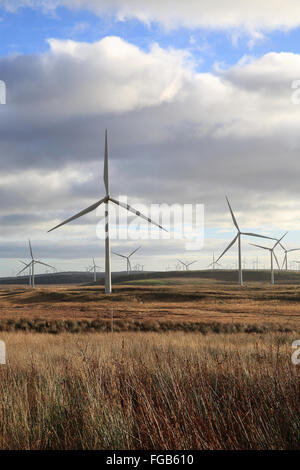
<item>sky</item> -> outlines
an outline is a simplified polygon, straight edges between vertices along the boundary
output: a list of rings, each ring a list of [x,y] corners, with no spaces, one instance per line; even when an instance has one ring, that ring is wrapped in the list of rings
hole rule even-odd
[[[48,234],[50,228],[100,199],[104,196],[103,174],[104,132],[108,127],[111,191],[115,197],[126,196],[131,206],[158,204],[204,204],[204,244],[200,250],[188,250],[184,239],[134,239],[134,228],[130,240],[112,240],[112,250],[126,254],[141,246],[132,264],[139,263],[149,270],[175,269],[178,258],[189,261],[199,260],[192,267],[202,268],[211,262],[212,251],[217,257],[236,235],[225,198],[227,194],[242,230],[278,237],[289,231],[284,240],[288,248],[300,247],[300,158],[300,41],[300,5],[298,0],[246,0],[242,1],[172,0],[141,2],[137,0],[38,0],[0,1],[0,78],[6,85],[6,105],[0,105],[0,276],[12,275],[20,269],[19,261],[28,259],[27,239],[31,239],[36,257],[56,266],[58,270],[81,270],[90,265],[93,256],[104,267],[104,244],[96,229],[104,225],[100,214],[93,213]],[[269,264],[269,253],[250,246],[251,242],[272,246],[272,241],[243,237],[243,255],[247,267],[251,269],[258,255],[261,266]],[[233,266],[238,256],[234,246],[222,259],[223,267]],[[113,255],[113,270],[125,270],[125,261]],[[289,260],[300,259],[295,251]]]

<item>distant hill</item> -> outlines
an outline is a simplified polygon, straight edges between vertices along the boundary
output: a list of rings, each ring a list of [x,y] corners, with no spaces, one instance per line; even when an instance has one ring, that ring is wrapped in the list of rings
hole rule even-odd
[[[198,271],[192,270],[186,271],[142,272],[135,272],[129,275],[125,272],[116,272],[112,273],[112,279],[114,283],[124,283],[147,280],[151,282],[151,279],[186,278],[186,279],[193,278],[212,280],[225,283],[237,283],[237,271],[233,270],[204,270]],[[93,279],[93,274],[88,272],[70,272],[39,274],[35,275],[35,281],[36,285],[56,285],[79,284],[94,284]],[[266,270],[243,270],[244,282],[270,282],[270,272]],[[300,272],[296,271],[280,271],[275,273],[275,282],[282,284],[300,284]],[[0,285],[29,285],[29,280],[28,276],[13,277],[0,278]],[[104,285],[104,273],[100,271],[97,275],[97,284]]]

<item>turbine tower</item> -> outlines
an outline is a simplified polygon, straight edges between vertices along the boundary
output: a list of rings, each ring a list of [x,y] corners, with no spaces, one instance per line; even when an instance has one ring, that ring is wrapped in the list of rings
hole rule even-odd
[[[280,243],[281,248],[283,249],[285,254],[284,257],[282,266],[282,270],[285,265],[285,269],[288,270],[288,254],[289,252],[298,251],[300,250],[300,248],[292,249],[287,249]]]
[[[127,260],[127,274],[131,273],[132,269],[131,263],[130,260],[131,256],[137,252],[141,247],[139,247],[136,249],[127,256],[114,252],[111,252],[117,256],[121,257]]]
[[[274,284],[274,269],[273,256],[275,260],[279,270],[280,270],[280,268],[277,257],[274,250],[279,243],[280,245],[280,241],[285,237],[288,232],[286,232],[280,239],[276,241],[276,242],[272,248],[266,247],[259,245],[250,243],[250,245],[266,250],[268,250],[270,253],[271,261],[270,265],[271,275],[271,284]]]
[[[100,269],[102,269],[102,267],[96,265],[95,259],[93,257],[93,264],[89,269],[90,273],[91,272],[93,271],[94,275],[94,282],[96,282],[97,278],[97,268]]]
[[[29,242],[29,247],[31,258],[31,260],[29,264],[25,265],[25,267],[16,275],[18,276],[24,271],[28,268],[29,268],[31,272],[31,277],[30,275],[31,281],[31,287],[34,288],[35,286],[35,277],[34,268],[35,264],[39,264],[54,269],[53,266],[49,265],[38,260],[35,260],[33,254],[31,243],[30,239]]]
[[[186,263],[178,259],[178,260],[183,266],[183,268],[184,266],[186,271],[190,270],[189,269],[189,265],[190,266],[195,263],[198,262],[197,260],[189,263]]]
[[[235,226],[237,230],[237,234],[227,247],[218,258],[216,261],[217,262],[221,259],[226,252],[236,243],[237,240],[238,244],[238,270],[239,272],[238,281],[241,286],[243,285],[242,265],[241,244],[241,236],[243,235],[263,238],[270,239],[274,240],[274,238],[261,235],[253,233],[246,232],[242,232],[239,227],[228,199],[226,195],[226,197],[227,203],[230,211],[233,223]]]
[[[101,204],[105,204],[105,294],[111,294],[112,290],[111,283],[111,270],[110,247],[109,220],[109,202],[110,202],[128,210],[130,212],[131,212],[163,230],[167,231],[163,227],[130,206],[115,199],[110,196],[109,185],[108,158],[108,153],[107,130],[105,132],[105,143],[104,166],[104,177],[105,193],[105,197],[95,203],[72,217],[59,224],[50,230],[48,231],[50,232],[80,217],[93,211],[98,208]]]

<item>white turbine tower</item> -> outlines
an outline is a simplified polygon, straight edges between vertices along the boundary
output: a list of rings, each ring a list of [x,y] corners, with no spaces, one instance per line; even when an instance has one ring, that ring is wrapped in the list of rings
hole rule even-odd
[[[281,248],[283,249],[285,254],[284,257],[282,266],[282,270],[285,265],[285,269],[288,270],[288,253],[295,251],[299,251],[300,249],[300,248],[291,249],[287,249],[280,243]]]
[[[241,235],[270,239],[274,240],[274,238],[261,235],[253,233],[246,232],[242,232],[239,227],[228,199],[226,195],[226,197],[227,203],[231,214],[232,220],[236,228],[238,233],[237,234],[227,247],[218,258],[216,261],[217,262],[221,259],[226,252],[234,245],[237,240],[238,244],[238,270],[239,272],[238,281],[241,286],[243,285],[242,265],[241,244]]]
[[[48,267],[53,268],[53,266],[49,265],[38,260],[35,260],[33,254],[32,248],[30,240],[29,241],[29,247],[31,258],[31,260],[29,264],[25,265],[25,267],[16,275],[18,276],[19,275],[28,268],[31,270],[31,287],[34,288],[35,286],[35,277],[34,268],[35,264],[39,264]]]
[[[102,269],[102,267],[96,265],[95,259],[93,257],[93,264],[91,268],[89,268],[90,273],[91,272],[93,271],[94,277],[94,282],[96,282],[97,278],[97,268],[100,269]]]
[[[163,230],[168,231],[161,226],[127,204],[121,202],[115,199],[110,196],[109,185],[108,157],[107,129],[105,132],[105,146],[104,167],[104,171],[105,197],[77,214],[61,223],[48,231],[50,232],[88,213],[93,211],[98,208],[101,204],[105,204],[105,294],[111,294],[112,289],[111,286],[111,270],[110,247],[109,222],[109,202],[117,205],[131,212]]]
[[[132,268],[130,260],[131,256],[137,252],[141,247],[139,247],[136,249],[128,255],[129,256],[123,255],[115,252],[111,252],[117,256],[121,257],[127,260],[127,274],[129,274],[132,270]]]
[[[186,271],[190,270],[189,269],[189,265],[190,266],[195,263],[198,262],[197,260],[189,263],[184,262],[178,259],[178,260],[183,266],[183,268],[184,266]]]
[[[254,244],[251,243],[250,245],[266,250],[270,252],[270,257],[271,263],[270,261],[271,280],[271,284],[274,284],[274,269],[273,256],[275,260],[278,268],[279,270],[280,268],[279,263],[276,255],[274,250],[279,243],[280,245],[280,241],[286,236],[287,232],[277,241],[276,242],[272,248],[266,247],[260,245]]]

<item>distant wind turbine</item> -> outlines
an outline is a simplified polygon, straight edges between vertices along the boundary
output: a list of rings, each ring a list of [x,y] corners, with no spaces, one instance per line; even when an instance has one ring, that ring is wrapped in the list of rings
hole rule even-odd
[[[236,243],[237,240],[238,244],[238,268],[239,274],[238,281],[241,286],[243,285],[242,265],[241,244],[241,236],[244,235],[248,236],[257,237],[274,240],[274,238],[261,235],[253,233],[243,232],[242,233],[238,225],[232,209],[229,202],[229,201],[226,195],[226,197],[227,203],[231,214],[232,220],[236,228],[238,233],[237,234],[227,247],[222,253],[216,261],[217,262],[221,259],[226,252]]]
[[[217,266],[221,267],[221,264],[220,264],[215,261],[215,256],[213,251],[213,259],[212,263],[211,263],[206,267],[209,267],[207,268],[212,267],[212,270],[215,270],[216,269],[216,265]]]
[[[31,286],[31,266],[29,266],[28,270],[29,286]],[[18,261],[23,264],[27,269],[27,263],[26,263],[21,260]]]
[[[100,269],[102,269],[102,267],[96,265],[95,259],[93,257],[93,264],[91,268],[89,268],[90,273],[92,270],[94,274],[94,282],[96,282],[97,278],[97,268]]]
[[[131,256],[137,252],[141,247],[139,247],[136,249],[127,256],[117,253],[113,251],[112,253],[127,260],[127,274],[129,274],[132,270],[131,262],[130,260]]]
[[[33,254],[31,243],[30,239],[29,242],[29,247],[31,258],[31,260],[29,264],[25,265],[25,267],[16,275],[18,276],[24,271],[28,268],[31,270],[31,287],[34,288],[35,286],[35,277],[34,268],[35,264],[39,264],[44,266],[49,267],[53,269],[53,266],[49,265],[38,260],[35,260]]]
[[[110,202],[128,210],[130,212],[131,212],[163,230],[167,231],[163,227],[130,206],[115,199],[110,196],[109,185],[108,156],[107,129],[105,132],[105,146],[104,167],[104,171],[105,197],[77,214],[61,223],[48,231],[50,232],[94,210],[98,208],[101,204],[105,204],[105,294],[111,294],[112,290],[111,285],[111,270],[110,247],[109,222],[109,202]]]
[[[197,260],[189,263],[186,263],[178,259],[179,262],[184,266],[186,271],[190,270],[189,269],[189,265],[190,266],[195,263],[198,262]]]
[[[298,260],[293,260],[294,264],[295,262],[297,266],[296,267],[297,270],[299,270],[299,265],[300,261]]]
[[[282,270],[285,265],[285,269],[288,270],[288,253],[295,251],[299,251],[300,249],[300,248],[291,249],[287,249],[280,243],[281,248],[283,249],[285,254],[284,257],[282,266]]]
[[[250,245],[266,250],[270,252],[270,257],[271,261],[270,265],[271,277],[271,284],[274,284],[274,269],[273,256],[275,260],[278,268],[279,270],[280,268],[277,257],[274,250],[283,238],[286,236],[287,232],[277,241],[276,242],[272,248],[266,247],[260,245],[254,244],[251,243]]]

